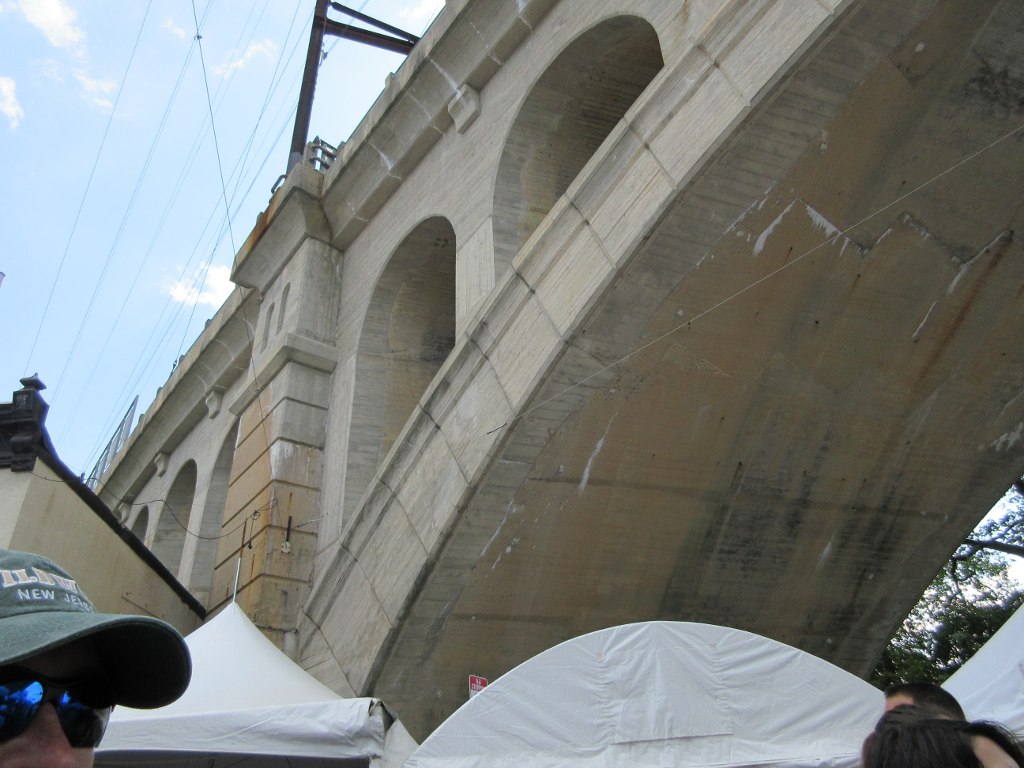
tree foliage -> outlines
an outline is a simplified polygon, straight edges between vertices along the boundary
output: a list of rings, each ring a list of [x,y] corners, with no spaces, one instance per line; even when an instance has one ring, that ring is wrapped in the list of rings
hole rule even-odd
[[[991,549],[965,544],[959,548],[947,565],[931,584],[889,643],[869,681],[882,689],[895,682],[926,681],[941,683],[963,665],[1002,625],[1024,601],[1024,587],[1013,580],[1009,573],[1009,556]],[[986,519],[970,536],[972,541],[1024,545],[1024,495],[1018,482],[1000,504],[1007,511],[999,517]]]

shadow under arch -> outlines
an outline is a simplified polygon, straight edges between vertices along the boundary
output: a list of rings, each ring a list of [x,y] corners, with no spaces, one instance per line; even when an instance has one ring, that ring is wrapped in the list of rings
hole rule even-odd
[[[495,180],[492,218],[495,279],[500,280],[509,264],[622,117],[664,65],[657,31],[644,19],[634,16],[617,16],[599,23],[579,36],[557,56],[526,96],[505,141]]]
[[[208,604],[213,578],[227,498],[239,424],[237,419],[226,435],[216,458],[210,479],[201,519],[198,539],[188,585],[189,589],[204,606]]]
[[[195,461],[189,460],[182,466],[170,487],[159,515],[151,549],[158,559],[177,577],[179,570],[196,487],[197,475],[197,467]]]
[[[131,531],[140,541],[145,542],[149,521],[149,506],[143,506],[136,516],[130,528]]]
[[[455,232],[447,218],[436,216],[421,221],[404,239],[389,259],[373,291],[361,331],[356,361],[352,411],[348,445],[344,505],[346,515],[354,509],[428,386],[455,345]]]

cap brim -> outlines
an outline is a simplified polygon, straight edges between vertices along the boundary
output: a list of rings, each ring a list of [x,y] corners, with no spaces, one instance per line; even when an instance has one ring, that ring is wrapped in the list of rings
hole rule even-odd
[[[41,611],[8,617],[0,620],[0,665],[15,664],[35,655],[84,637],[92,637],[104,665],[112,677],[117,689],[116,703],[133,708],[150,709],[166,705],[179,698],[188,686],[191,675],[191,659],[183,638],[173,627],[157,619],[141,616],[55,611]]]

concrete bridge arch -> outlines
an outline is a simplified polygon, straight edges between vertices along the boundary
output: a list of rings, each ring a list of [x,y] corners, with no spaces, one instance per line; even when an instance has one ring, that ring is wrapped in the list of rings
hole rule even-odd
[[[454,347],[456,323],[455,285],[456,275],[456,235],[449,220],[442,216],[431,216],[418,223],[403,239],[391,255],[373,289],[362,325],[355,367],[355,386],[347,457],[345,507],[347,513],[352,513],[363,494],[372,489],[378,467],[383,463],[403,426],[416,408],[420,398]]]
[[[160,500],[159,507],[160,511],[154,523],[155,531],[151,548],[155,554],[174,575],[178,576],[186,541],[186,532],[189,526],[196,490],[198,472],[196,462],[190,459],[184,462],[178,470],[168,488],[165,499]]]
[[[893,4],[870,1],[847,5],[752,4],[736,17],[710,19],[687,53],[670,58],[550,209],[466,327],[390,454],[318,573],[300,634],[303,662],[340,689],[383,696],[422,737],[464,700],[467,675],[495,676],[557,642],[590,630],[644,618],[710,621],[764,633],[866,674],[893,627],[958,542],[1021,471],[1021,453],[1004,453],[1023,412],[1024,365],[1008,358],[1024,339],[1023,274],[1014,235],[1022,188],[1007,167],[1021,165],[1009,145],[984,159],[975,174],[998,180],[983,214],[974,193],[949,181],[840,239],[834,236],[884,207],[906,186],[928,178],[985,145],[983,135],[966,146],[967,125],[995,119],[967,86],[978,68],[968,40],[1007,40],[991,11],[955,2]],[[989,131],[994,139],[1018,126],[1006,112]],[[727,299],[714,316],[686,323]]]
[[[492,211],[495,279],[499,281],[515,256],[621,118],[664,65],[657,30],[647,21],[639,16],[619,15],[599,20],[568,43],[526,92],[505,138],[494,178],[494,195]]]

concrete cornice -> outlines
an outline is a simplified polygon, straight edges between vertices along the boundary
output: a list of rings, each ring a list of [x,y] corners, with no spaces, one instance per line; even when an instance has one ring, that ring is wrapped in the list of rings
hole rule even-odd
[[[228,408],[231,413],[238,415],[253,401],[261,390],[289,362],[296,362],[309,368],[327,373],[332,373],[337,364],[337,349],[332,345],[321,342],[300,334],[290,332],[285,334],[262,358],[257,367],[256,375],[250,377]]]
[[[136,493],[155,471],[153,460],[158,453],[170,454],[197,421],[208,413],[207,397],[211,391],[223,392],[243,374],[249,363],[252,329],[246,327],[246,316],[256,317],[258,297],[253,292],[243,299],[243,290],[236,289],[217,313],[184,357],[143,416],[116,457],[102,480],[98,494],[107,505]]]
[[[273,196],[267,209],[260,214],[254,227],[236,255],[230,278],[236,284],[264,292],[306,237],[311,237],[326,243],[331,243],[330,228],[320,203],[323,175],[307,165],[299,164],[289,174],[284,184]]]

